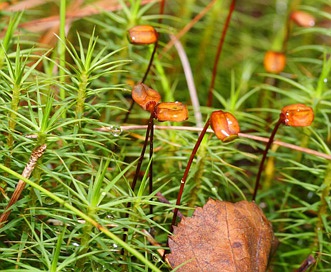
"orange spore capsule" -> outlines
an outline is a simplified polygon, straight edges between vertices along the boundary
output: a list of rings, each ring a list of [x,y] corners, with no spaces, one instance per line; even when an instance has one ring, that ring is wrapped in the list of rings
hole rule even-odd
[[[218,138],[224,142],[228,142],[238,137],[238,135],[240,131],[240,127],[238,122],[236,118],[230,113],[219,110],[220,111],[216,111],[212,112],[210,119],[210,124],[215,133]]]
[[[145,110],[150,111],[148,112],[153,112],[154,108],[159,102],[161,100],[161,96],[157,91],[152,89],[146,85],[142,83],[137,83],[133,88],[132,93],[132,97],[134,101],[138,104]]]
[[[302,127],[311,125],[311,124],[314,119],[314,113],[312,108],[303,104],[292,104],[282,108],[280,117],[285,125],[288,126],[298,127]]]
[[[267,72],[272,73],[279,73],[283,71],[285,67],[286,63],[286,58],[285,54],[281,52],[271,51],[267,51],[264,58],[264,67]]]
[[[159,121],[165,121],[180,122],[188,119],[188,111],[186,105],[185,105],[180,102],[163,102],[165,103],[160,103],[155,107],[154,112],[155,118]]]
[[[145,45],[152,44],[156,43],[158,39],[158,35],[157,32],[154,27],[147,25],[137,25],[139,26],[135,26],[128,30],[128,39],[131,44],[140,45]]]
[[[306,12],[300,11],[293,11],[290,16],[291,20],[297,24],[298,26],[305,27],[313,27],[315,24],[315,18],[310,14]]]

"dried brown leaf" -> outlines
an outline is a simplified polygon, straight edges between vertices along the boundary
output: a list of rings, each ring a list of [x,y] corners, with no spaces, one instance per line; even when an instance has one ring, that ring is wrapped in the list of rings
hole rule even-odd
[[[173,268],[178,267],[178,271],[206,271],[210,272],[217,271],[228,272],[237,271],[266,271],[270,254],[275,241],[271,223],[267,219],[259,207],[254,202],[242,201],[233,203],[215,200],[210,199],[202,208],[197,208],[191,218],[183,218],[177,227],[174,227],[174,234],[169,239],[169,245],[171,252],[167,257],[170,263]]]

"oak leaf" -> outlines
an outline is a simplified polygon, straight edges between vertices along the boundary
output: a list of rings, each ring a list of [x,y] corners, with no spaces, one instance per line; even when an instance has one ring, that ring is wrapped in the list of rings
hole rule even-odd
[[[254,202],[242,201],[234,203],[210,199],[202,208],[197,208],[191,218],[185,216],[176,228],[175,225],[173,234],[168,241],[171,253],[166,256],[173,269],[176,267],[176,271],[205,271],[212,272],[220,271],[224,272],[241,271],[246,272],[261,271],[265,272],[267,269],[269,257],[276,240],[274,236],[271,223],[267,219],[261,210]]]

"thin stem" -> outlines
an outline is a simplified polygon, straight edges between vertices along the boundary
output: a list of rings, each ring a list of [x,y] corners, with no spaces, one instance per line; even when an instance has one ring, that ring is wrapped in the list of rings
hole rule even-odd
[[[255,201],[256,196],[259,185],[262,172],[263,171],[264,163],[266,159],[268,151],[270,148],[272,144],[277,131],[279,127],[283,122],[283,118],[279,118],[272,132],[263,154],[262,160],[261,160],[258,172],[256,179],[254,191],[252,199],[252,201]]]
[[[154,132],[154,119],[151,120],[150,139],[150,151],[149,156],[151,163],[150,161],[149,174],[149,194],[151,195],[153,192],[153,150]],[[150,205],[150,214],[153,214],[153,205]]]
[[[147,128],[144,142],[143,146],[138,162],[134,178],[133,179],[131,186],[132,191],[134,191],[137,181],[141,167],[146,149],[151,129],[152,129],[153,123],[154,114],[152,112],[149,120]]]
[[[147,145],[148,140],[150,135],[150,132],[153,126],[154,113],[152,112],[149,119],[144,142],[143,146],[138,162],[136,170],[131,186],[131,190],[134,191],[135,187],[136,186],[143,160]],[[126,241],[127,235],[126,233],[128,229],[126,228],[124,228],[123,235],[123,241]],[[128,202],[127,204],[127,208],[128,210],[131,206],[131,202]],[[123,255],[124,253],[124,247],[121,252]],[[126,213],[126,217],[129,217],[129,213]]]
[[[123,123],[127,123],[129,116],[134,106],[135,102],[132,98],[132,100],[130,106],[127,112],[126,113],[125,117],[123,121]]]
[[[290,37],[291,25],[291,21],[289,17],[287,17],[286,21],[286,25],[284,29],[284,35],[282,47],[281,52],[286,52],[289,38]]]
[[[147,77],[153,62],[156,51],[158,45],[158,41],[156,41],[154,45],[153,51],[150,58],[149,63],[143,78],[141,82],[142,83],[144,83]]]
[[[160,7],[159,15],[163,16],[162,15],[164,14],[165,3],[165,0],[161,0]],[[162,22],[162,18],[163,17],[159,17],[158,22],[160,25]]]
[[[159,202],[171,205],[170,201],[164,196],[163,196],[161,192],[157,192],[156,195],[157,198]],[[181,220],[184,217],[182,213],[179,211],[178,211],[177,215]]]
[[[208,93],[208,97],[207,106],[210,107],[212,106],[213,98],[213,91],[215,83],[217,71],[218,64],[225,38],[229,25],[231,18],[233,12],[235,8],[235,0],[232,0],[230,6],[227,18],[226,17],[225,25],[224,25],[220,41],[218,47],[215,59],[212,75],[212,78]]]
[[[181,199],[186,181],[188,176],[188,174],[194,158],[198,149],[205,134],[210,124],[210,119],[208,119],[200,134],[196,143],[193,149],[191,154],[187,165],[180,185],[180,189],[177,197],[176,206],[178,206],[180,205]],[[178,207],[176,207],[174,210],[174,214],[172,219],[171,228],[172,229],[176,222],[178,211]]]
[[[60,5],[60,21],[59,36],[62,42],[59,42],[58,45],[59,62],[60,66],[64,68],[66,64],[65,52],[66,34],[65,30],[66,26],[66,0],[61,0]],[[61,83],[65,83],[65,70],[63,69],[59,69],[59,78]],[[61,86],[60,91],[60,97],[62,101],[64,100],[66,95],[65,93],[65,89]],[[63,114],[65,118],[65,112]]]

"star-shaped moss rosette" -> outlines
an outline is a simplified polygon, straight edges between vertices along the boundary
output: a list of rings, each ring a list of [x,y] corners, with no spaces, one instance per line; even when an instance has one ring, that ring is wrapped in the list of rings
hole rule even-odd
[[[268,151],[269,150],[279,127],[282,124],[286,126],[299,127],[303,127],[310,126],[314,119],[314,113],[312,108],[303,104],[293,104],[283,107],[281,110],[280,116],[272,132],[263,154],[262,160],[261,160],[256,180],[252,200],[255,200],[261,176],[263,169],[264,163],[266,159]]]
[[[193,149],[191,154],[181,181],[180,187],[176,202],[176,206],[180,206],[181,199],[189,172],[191,166],[194,158],[204,136],[209,126],[210,125],[214,131],[216,136],[223,142],[229,142],[238,137],[240,131],[240,127],[238,122],[236,118],[230,113],[219,110],[213,112],[203,128]],[[176,222],[178,212],[178,208],[175,208],[171,226],[171,231]]]

